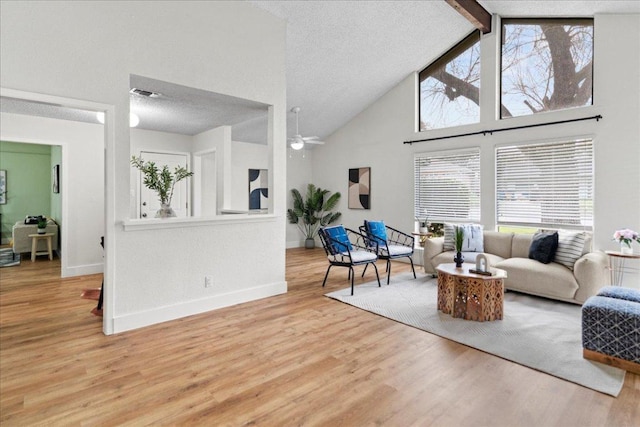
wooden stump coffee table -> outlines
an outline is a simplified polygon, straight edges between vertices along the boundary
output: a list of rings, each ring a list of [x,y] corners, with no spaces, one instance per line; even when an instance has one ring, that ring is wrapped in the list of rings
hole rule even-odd
[[[464,265],[460,268],[456,268],[455,264],[441,264],[436,267],[438,275],[437,309],[456,318],[461,318],[466,320],[485,321],[501,320],[503,316],[504,286],[503,280],[508,276],[504,270],[491,268],[492,275],[488,276],[472,273],[468,271],[476,265]]]

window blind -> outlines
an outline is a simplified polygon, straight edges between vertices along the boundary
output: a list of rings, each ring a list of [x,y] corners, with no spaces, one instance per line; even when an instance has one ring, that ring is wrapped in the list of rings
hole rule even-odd
[[[422,219],[427,218],[432,222],[442,222],[446,221],[459,222],[463,221],[480,222],[480,149],[473,149],[464,151],[416,154],[414,161],[415,187],[414,202],[414,213],[416,218]]]
[[[574,141],[554,143],[517,145],[496,148],[496,170],[497,224],[502,225],[523,225],[556,228],[560,227],[569,228],[592,229],[593,223],[593,143],[589,138]]]

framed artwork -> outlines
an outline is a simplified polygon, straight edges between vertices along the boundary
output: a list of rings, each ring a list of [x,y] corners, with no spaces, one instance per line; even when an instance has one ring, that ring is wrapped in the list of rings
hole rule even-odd
[[[353,209],[370,209],[370,167],[365,167],[361,168],[355,168],[349,169],[348,184],[348,208]]]
[[[0,170],[0,204],[6,204],[7,184],[7,171],[5,170]]]
[[[55,165],[53,168],[52,176],[53,188],[53,193],[59,193],[59,187],[60,169],[60,165]]]
[[[268,169],[249,169],[249,210],[259,210],[268,208]]]

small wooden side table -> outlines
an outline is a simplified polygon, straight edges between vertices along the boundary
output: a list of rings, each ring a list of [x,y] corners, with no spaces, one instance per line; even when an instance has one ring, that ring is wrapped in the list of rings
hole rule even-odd
[[[436,267],[438,274],[438,286],[437,309],[456,318],[462,318],[466,320],[483,321],[501,320],[503,316],[504,286],[503,281],[507,276],[506,271],[494,268],[489,269],[493,274],[489,276],[471,273],[468,264],[458,268],[453,264],[441,264]]]
[[[31,261],[34,262],[37,255],[48,255],[50,261],[53,259],[52,252],[52,238],[54,235],[54,233],[46,233],[42,234],[30,234],[28,235],[32,240]],[[38,240],[46,239],[47,243],[47,252],[37,252]]]
[[[634,271],[640,271],[640,269],[636,268],[625,267],[625,261],[631,259],[640,259],[640,254],[625,254],[621,252],[617,251],[612,251],[608,250],[604,252],[609,256],[609,266],[611,274],[611,284],[614,286],[621,286],[623,279],[623,275],[625,270]]]

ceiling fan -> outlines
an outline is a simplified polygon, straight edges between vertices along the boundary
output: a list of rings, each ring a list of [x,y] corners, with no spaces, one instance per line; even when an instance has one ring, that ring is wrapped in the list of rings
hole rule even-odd
[[[295,150],[299,150],[303,148],[305,143],[312,144],[324,144],[324,141],[320,141],[317,136],[303,137],[300,135],[298,127],[298,114],[302,108],[299,107],[294,107],[290,110],[295,113],[296,117],[296,135],[287,139],[289,143],[291,148]]]

